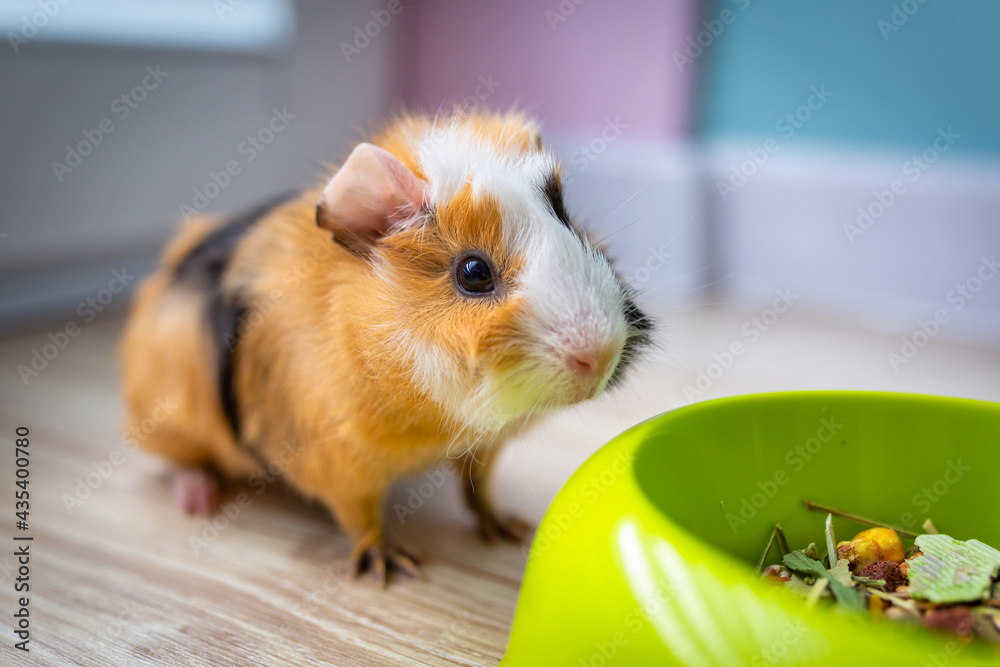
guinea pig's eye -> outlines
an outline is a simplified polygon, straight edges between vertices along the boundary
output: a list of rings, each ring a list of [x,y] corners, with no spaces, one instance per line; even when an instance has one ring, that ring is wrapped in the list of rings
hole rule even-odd
[[[484,259],[474,256],[469,256],[460,260],[456,267],[456,280],[461,289],[470,294],[484,294],[494,291],[494,279],[489,265]]]

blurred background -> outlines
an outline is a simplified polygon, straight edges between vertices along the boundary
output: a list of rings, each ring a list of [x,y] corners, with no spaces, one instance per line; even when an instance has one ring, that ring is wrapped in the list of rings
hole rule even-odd
[[[544,2],[463,0],[330,2],[282,0],[6,0],[0,5],[2,98],[0,112],[2,218],[0,222],[0,328],[8,332],[108,317],[128,302],[124,297],[150,265],[180,218],[196,212],[237,210],[287,188],[309,183],[324,162],[337,161],[366,130],[395,110],[516,106],[535,115],[566,166],[570,209],[605,242],[649,308],[667,309],[717,303],[756,312],[790,292],[795,310],[833,323],[863,326],[926,344],[948,341],[987,347],[1000,345],[1000,283],[995,255],[1000,249],[1000,5],[984,0],[953,4],[923,0],[845,0],[839,3],[550,0]]]
[[[378,591],[340,571],[350,547],[322,513],[291,510],[280,493],[261,495],[239,520],[219,511],[209,524],[172,508],[167,466],[140,452],[121,428],[122,405],[113,353],[130,295],[182,218],[201,212],[238,211],[312,179],[394,111],[517,107],[541,119],[544,139],[564,161],[568,209],[603,242],[660,326],[660,342],[620,389],[543,421],[504,450],[492,486],[503,509],[536,523],[563,484],[600,445],[647,417],[707,398],[763,391],[810,389],[890,390],[1000,400],[1000,3],[985,0],[706,1],[682,0],[0,0],[0,441],[26,423],[32,431],[32,528],[38,530],[37,653],[53,665],[94,650],[116,664],[254,664],[495,664],[503,653],[527,551],[479,544],[455,481],[426,496],[424,476],[397,486],[394,507],[420,496],[419,517],[386,513],[393,530],[428,555],[429,580]],[[14,608],[7,578],[16,568],[0,558],[0,608]],[[893,463],[862,456],[857,465],[884,465],[899,490],[939,479],[895,480]],[[0,461],[0,495],[13,499],[13,456]],[[216,531],[203,550],[189,540]]]

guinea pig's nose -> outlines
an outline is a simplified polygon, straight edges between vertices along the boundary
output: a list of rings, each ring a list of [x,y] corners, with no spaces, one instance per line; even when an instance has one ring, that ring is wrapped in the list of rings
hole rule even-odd
[[[590,351],[585,351],[578,353],[571,353],[569,356],[569,363],[574,372],[583,375],[589,375],[597,365],[597,360],[596,355]]]
[[[567,363],[573,373],[581,378],[600,377],[606,373],[616,354],[618,348],[607,346],[590,346],[584,348],[574,349],[567,354]]]

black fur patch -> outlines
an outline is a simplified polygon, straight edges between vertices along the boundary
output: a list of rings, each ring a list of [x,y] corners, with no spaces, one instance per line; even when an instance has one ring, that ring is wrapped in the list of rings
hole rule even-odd
[[[624,313],[628,328],[626,339],[621,356],[609,382],[609,386],[615,386],[621,383],[627,369],[639,355],[642,348],[649,346],[652,342],[652,332],[654,328],[654,323],[652,319],[638,308],[630,296],[626,296],[624,308]]]
[[[212,231],[182,259],[175,269],[175,280],[192,282],[198,286],[209,288],[216,288],[236,246],[250,228],[277,206],[291,199],[293,193],[285,193],[241,215]]]
[[[234,356],[238,342],[238,327],[248,308],[239,294],[225,292],[222,288],[222,278],[237,246],[247,232],[273,209],[291,198],[292,192],[275,198],[241,215],[212,231],[182,259],[175,269],[174,280],[177,284],[205,292],[206,314],[216,354],[217,378],[220,404],[237,442],[258,459],[259,454],[243,443],[241,437],[239,406],[233,382],[235,370]]]
[[[564,204],[562,190],[560,181],[557,175],[553,173],[549,175],[542,189],[543,194],[546,198],[555,216],[567,227],[571,228],[571,224],[570,219]]]
[[[234,355],[238,337],[238,327],[248,309],[236,298],[228,298],[219,291],[215,295],[208,307],[217,358],[217,379],[221,406],[237,442],[241,442],[239,407],[235,392],[233,379],[235,370]]]

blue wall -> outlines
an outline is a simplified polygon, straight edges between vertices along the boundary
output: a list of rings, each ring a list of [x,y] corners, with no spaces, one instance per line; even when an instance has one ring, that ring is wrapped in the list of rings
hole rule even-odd
[[[786,136],[775,129],[778,121],[808,100],[810,87],[823,85],[833,94],[794,134],[793,140],[891,148],[919,149],[930,145],[939,127],[951,129],[960,136],[954,151],[1000,158],[1000,2],[985,0],[950,2],[946,0],[859,0],[811,1],[717,0],[706,5],[703,20],[718,19],[724,10],[732,11],[732,19],[695,60],[701,69],[700,135],[711,138]],[[899,29],[892,31],[894,6]]]

